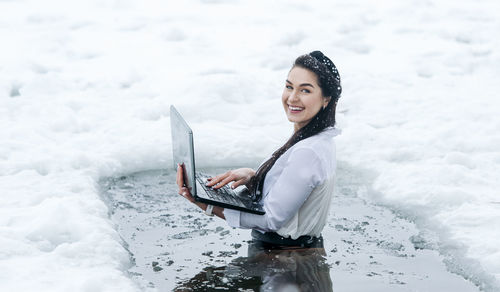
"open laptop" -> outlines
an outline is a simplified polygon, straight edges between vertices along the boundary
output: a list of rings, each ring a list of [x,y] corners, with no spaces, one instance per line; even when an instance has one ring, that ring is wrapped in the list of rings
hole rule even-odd
[[[209,176],[195,171],[194,143],[192,130],[173,105],[170,108],[172,144],[174,169],[177,169],[177,163],[184,163],[184,183],[188,188],[195,199],[197,201],[213,205],[261,215],[266,214],[261,205],[253,201],[249,191],[244,187],[239,187],[234,190],[227,185],[219,189],[214,189],[205,185]]]

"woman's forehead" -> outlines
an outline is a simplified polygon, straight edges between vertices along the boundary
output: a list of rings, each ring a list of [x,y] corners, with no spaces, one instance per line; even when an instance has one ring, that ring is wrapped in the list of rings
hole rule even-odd
[[[315,73],[307,69],[300,67],[295,66],[297,67],[292,68],[289,73],[288,76],[288,80],[292,83],[294,84],[311,83],[317,86],[318,82],[317,77]]]

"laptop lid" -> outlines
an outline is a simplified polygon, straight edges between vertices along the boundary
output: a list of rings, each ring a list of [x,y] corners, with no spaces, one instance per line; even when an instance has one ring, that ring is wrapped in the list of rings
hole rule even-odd
[[[221,201],[217,199],[208,197],[207,191],[203,189],[203,185],[200,185],[200,193],[197,192],[197,183],[195,175],[195,165],[194,150],[193,133],[187,123],[173,105],[170,108],[171,132],[172,138],[173,162],[175,171],[178,163],[184,163],[184,182],[191,193],[196,200],[205,203],[252,213],[263,215],[265,212],[262,206],[251,200],[249,195],[244,198],[238,198],[236,193],[232,190],[232,198],[236,199],[236,201],[229,202],[226,200]]]
[[[172,142],[173,162],[174,170],[177,170],[177,163],[184,163],[184,181],[191,194],[196,195],[195,165],[194,152],[193,132],[186,122],[172,104],[170,110],[170,114]]]

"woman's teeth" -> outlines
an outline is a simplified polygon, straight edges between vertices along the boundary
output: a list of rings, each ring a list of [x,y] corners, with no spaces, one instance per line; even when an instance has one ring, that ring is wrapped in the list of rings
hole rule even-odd
[[[295,111],[300,111],[304,109],[300,107],[299,107],[289,106],[290,110]]]

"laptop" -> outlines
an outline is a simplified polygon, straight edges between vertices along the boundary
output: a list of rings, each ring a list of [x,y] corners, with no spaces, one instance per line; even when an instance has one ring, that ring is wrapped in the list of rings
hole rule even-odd
[[[173,105],[170,108],[171,131],[174,169],[177,170],[177,163],[184,163],[184,183],[190,191],[195,200],[201,202],[225,208],[233,209],[255,214],[263,215],[265,212],[260,204],[252,200],[250,193],[246,187],[242,186],[233,190],[227,185],[219,189],[214,189],[205,185],[210,176],[196,171],[195,164],[193,132],[180,114]]]

